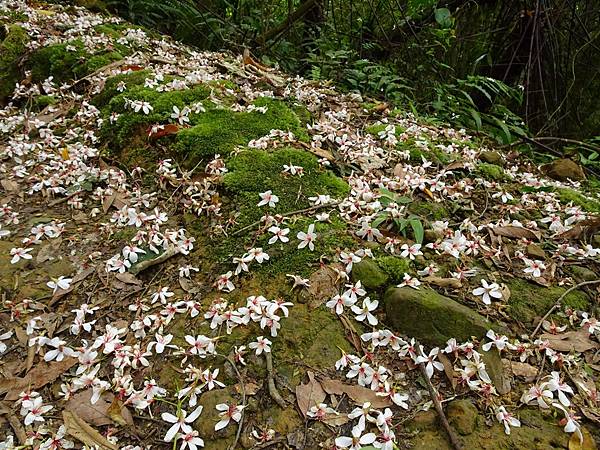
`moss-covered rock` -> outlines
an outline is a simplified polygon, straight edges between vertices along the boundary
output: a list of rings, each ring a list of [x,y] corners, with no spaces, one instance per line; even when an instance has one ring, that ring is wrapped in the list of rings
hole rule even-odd
[[[483,178],[493,181],[501,181],[507,179],[503,168],[497,165],[482,162],[482,163],[477,164],[476,168]]]
[[[584,210],[590,212],[600,212],[600,200],[599,200],[591,195],[584,195],[577,191],[573,189],[567,188],[558,188],[557,191],[558,196],[561,202],[565,204],[572,204],[580,207]]]
[[[479,159],[485,163],[486,163],[499,166],[504,166],[504,161],[501,154],[495,151],[484,151],[479,154]]]
[[[459,400],[455,400],[449,403],[447,409],[447,415],[448,421],[459,434],[464,435],[468,435],[474,432],[478,424],[481,419],[477,409],[470,399],[461,399]]]
[[[530,283],[522,279],[513,279],[505,282],[510,290],[511,294],[507,307],[508,314],[515,319],[524,324],[532,324],[536,318],[541,316],[547,312],[556,301],[566,290],[566,288],[560,287],[544,287]],[[576,290],[570,293],[563,299],[562,303],[564,307],[571,307],[577,310],[587,310],[590,304],[590,300],[584,292]]]
[[[585,179],[585,174],[581,166],[572,160],[563,157],[562,159],[558,159],[548,164],[544,165],[539,169],[547,176],[560,181],[575,180],[581,180]]]
[[[418,290],[407,287],[388,289],[384,297],[384,304],[388,322],[396,330],[409,336],[414,337],[425,343],[438,346],[446,343],[447,339],[454,338],[460,341],[470,340],[472,336],[482,338],[493,325],[481,315],[467,307],[428,288],[422,288]]]
[[[406,258],[391,256],[383,256],[377,258],[377,262],[379,266],[389,277],[392,282],[399,283],[403,280],[404,274],[410,272],[410,260]]]
[[[10,25],[8,29],[5,37],[0,44],[0,104],[5,102],[15,89],[15,85],[20,81],[21,77],[19,66],[19,62],[26,52],[26,46],[29,41],[27,33],[23,28],[17,25]]]
[[[376,261],[369,259],[365,259],[353,265],[351,274],[352,278],[355,282],[360,280],[364,287],[371,290],[376,290],[382,288],[387,284],[389,277],[387,273],[379,267]]]
[[[204,392],[198,400],[198,404],[204,406],[200,417],[194,423],[194,427],[199,433],[202,438],[210,441],[235,436],[237,428],[233,423],[221,430],[215,431],[214,427],[220,420],[219,413],[215,405],[223,403],[230,404],[240,404],[239,400],[235,398],[234,388],[215,389]]]
[[[592,281],[598,279],[598,275],[592,270],[586,267],[580,266],[569,266],[569,271],[573,274],[574,278],[580,282],[583,281]]]

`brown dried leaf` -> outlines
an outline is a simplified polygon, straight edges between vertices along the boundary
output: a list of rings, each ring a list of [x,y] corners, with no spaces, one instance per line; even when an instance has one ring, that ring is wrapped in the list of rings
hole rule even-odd
[[[18,399],[20,393],[24,390],[29,389],[33,390],[38,389],[55,380],[63,374],[67,370],[77,363],[77,358],[66,358],[62,361],[49,363],[42,361],[22,378],[18,377],[4,379],[0,380],[0,394],[7,392],[5,399],[13,401]]]
[[[537,234],[531,230],[522,227],[512,226],[504,226],[500,227],[493,227],[492,232],[498,236],[502,236],[510,238],[520,239],[524,238],[530,240],[539,240],[540,236],[538,232]]]
[[[375,392],[368,388],[356,385],[350,385],[337,380],[326,378],[321,380],[321,385],[326,393],[339,395],[344,394],[348,395],[354,402],[360,405],[366,402],[370,402],[373,408],[377,409],[387,407],[392,405],[391,400],[387,397],[377,396]]]
[[[4,189],[8,192],[18,192],[19,188],[19,184],[14,181],[7,179],[2,179],[1,181],[0,179],[0,183]]]
[[[307,373],[309,380],[307,384],[301,384],[296,387],[296,397],[299,408],[304,417],[307,417],[308,410],[313,406],[323,402],[326,398],[326,394],[323,390],[320,383],[314,379],[314,372],[308,371]]]
[[[306,290],[309,296],[308,304],[310,309],[315,309],[327,301],[338,293],[338,276],[335,270],[330,266],[322,266],[309,277],[310,287]],[[339,270],[342,266],[335,265]]]
[[[328,413],[320,420],[330,426],[340,426],[345,424],[351,419],[349,419],[347,414],[340,414]]]
[[[439,353],[438,356],[439,361],[441,362],[444,368],[444,373],[445,373],[453,388],[456,389],[457,383],[456,373],[453,365],[449,358],[443,353]]]
[[[513,375],[524,378],[527,381],[531,381],[535,379],[538,374],[538,369],[530,364],[524,363],[517,361],[508,361],[509,367]]]
[[[100,433],[79,417],[69,411],[62,411],[63,420],[67,434],[78,440],[88,446],[93,448],[97,447],[103,450],[118,450],[118,446],[112,443],[102,436]]]
[[[123,272],[125,273],[117,273],[115,276],[118,280],[124,283],[129,284],[137,285],[138,286],[142,284],[142,281],[137,278],[132,274],[128,272]]]
[[[575,351],[581,353],[593,349],[598,348],[599,344],[597,342],[590,340],[589,334],[584,329],[576,331],[571,331],[559,334],[542,334],[539,338],[549,341],[549,347],[556,351],[565,352]]]
[[[192,280],[189,279],[184,277],[180,277],[179,279],[179,283],[182,289],[188,293],[193,294],[200,292],[200,289],[197,283]]]
[[[133,425],[133,418],[128,409],[121,404],[119,410],[116,410],[117,406],[113,406],[116,398],[112,393],[104,393],[95,404],[90,403],[93,392],[90,388],[76,394],[66,403],[65,410],[71,412],[93,426],[99,426],[112,425],[115,423],[122,425]]]

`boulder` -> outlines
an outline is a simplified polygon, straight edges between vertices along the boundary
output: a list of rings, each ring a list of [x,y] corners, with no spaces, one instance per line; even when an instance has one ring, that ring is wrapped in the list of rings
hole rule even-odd
[[[448,339],[455,338],[459,341],[468,341],[473,336],[481,339],[490,328],[499,329],[478,313],[463,305],[428,288],[421,288],[417,290],[407,287],[391,288],[386,291],[384,298],[384,304],[388,322],[397,331],[416,338],[423,343],[438,346],[445,344]]]
[[[598,275],[592,270],[586,267],[580,266],[570,266],[570,271],[577,280],[582,281],[592,281],[598,279]]]
[[[354,264],[351,272],[352,278],[355,282],[359,280],[366,289],[376,290],[385,286],[388,281],[389,277],[379,266],[376,261],[369,259],[364,259],[358,263]]]
[[[542,173],[549,177],[559,181],[576,180],[582,180],[586,178],[583,170],[580,165],[569,159],[563,158],[555,160],[551,163],[543,165],[541,168]]]

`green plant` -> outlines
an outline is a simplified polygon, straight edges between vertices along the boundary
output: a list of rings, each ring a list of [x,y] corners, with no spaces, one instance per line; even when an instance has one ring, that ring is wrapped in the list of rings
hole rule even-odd
[[[410,214],[403,217],[398,217],[390,212],[384,210],[378,214],[371,224],[374,227],[387,223],[405,236],[407,229],[411,229],[415,241],[420,244],[424,241],[424,228],[420,217]],[[385,207],[397,205],[406,205],[412,202],[411,197],[401,196],[396,194],[386,189],[381,188],[380,191],[381,196],[380,199],[381,204]]]

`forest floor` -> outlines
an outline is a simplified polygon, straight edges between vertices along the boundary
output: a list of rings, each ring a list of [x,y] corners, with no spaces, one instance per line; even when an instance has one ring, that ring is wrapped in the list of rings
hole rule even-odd
[[[515,149],[500,148],[480,137],[355,94],[343,94],[328,85],[285,75],[258,63],[250,56],[198,52],[153,32],[80,8],[0,0],[0,261],[0,448],[61,448],[142,449],[146,448],[417,449],[594,449],[600,436],[598,306],[600,184],[574,162],[563,158],[541,167]]]

